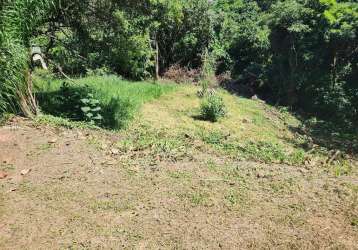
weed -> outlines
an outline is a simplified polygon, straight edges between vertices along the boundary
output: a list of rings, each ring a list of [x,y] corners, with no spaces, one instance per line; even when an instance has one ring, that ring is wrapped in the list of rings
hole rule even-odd
[[[225,200],[228,202],[229,206],[233,207],[233,206],[237,205],[240,199],[239,195],[237,191],[233,189],[230,189],[228,193],[225,196]]]
[[[51,144],[47,143],[43,144],[38,147],[38,150],[45,151],[46,151],[52,148]]]
[[[256,160],[261,161],[267,163],[284,163],[288,164],[297,165],[302,164],[306,158],[306,154],[304,150],[300,149],[295,149],[290,153],[286,152],[284,146],[277,143],[262,141],[255,142],[249,141],[245,141],[241,142],[235,138],[231,138],[229,134],[225,134],[219,130],[208,131],[210,132],[200,131],[198,136],[206,143],[213,146],[220,151],[227,154],[240,159],[251,160]]]
[[[186,157],[189,156],[189,151],[190,149],[183,139],[180,135],[172,136],[168,134],[166,130],[159,130],[151,128],[143,124],[142,124],[132,129],[128,129],[127,133],[125,138],[117,143],[117,147],[124,152],[131,152],[145,151],[147,156],[151,157],[152,159],[177,161]]]
[[[214,172],[217,171],[218,167],[216,163],[212,160],[208,160],[207,162],[207,166],[210,170]]]
[[[298,149],[294,151],[290,156],[289,163],[295,164],[296,165],[303,164],[306,158],[306,154],[304,150],[302,149]]]
[[[264,162],[269,163],[274,162],[278,162],[280,163],[285,161],[286,157],[285,151],[281,145],[275,144],[274,143],[261,141],[256,143],[252,142],[246,143],[244,147],[240,147],[241,154],[246,158],[258,159]]]
[[[125,211],[131,209],[131,206],[126,202],[120,203],[114,200],[107,200],[103,201],[97,200],[99,201],[96,201],[90,205],[90,209],[94,212],[113,211],[117,213]]]
[[[175,172],[170,172],[169,175],[171,178],[176,179],[184,180],[187,179],[191,179],[192,177],[192,176],[189,172],[177,171],[173,171]]]
[[[89,136],[91,137],[87,137],[87,141],[88,145],[90,145],[97,149],[98,150],[103,150],[103,145],[101,141],[97,138],[93,136]]]
[[[226,115],[226,108],[223,99],[219,96],[215,94],[208,96],[201,104],[200,111],[201,119],[213,122],[217,122],[218,120]]]
[[[14,115],[12,114],[6,114],[8,113],[2,114],[0,112],[0,126],[1,126],[5,125],[7,121],[11,119]]]
[[[102,108],[100,105],[100,101],[94,97],[93,93],[88,93],[86,97],[86,98],[81,99],[81,111],[82,111],[86,121],[93,125],[98,124],[99,124],[103,121],[103,117],[101,114]]]
[[[63,127],[71,129],[76,128],[89,128],[94,129],[99,128],[95,126],[84,122],[80,122],[72,121],[68,119],[54,116],[50,115],[40,115],[35,118],[35,122],[39,124],[48,124],[55,127]]]
[[[201,136],[204,142],[209,144],[218,146],[223,144],[226,136],[220,131],[211,131],[208,133],[201,133]]]
[[[273,192],[283,194],[292,194],[292,193],[294,189],[296,184],[295,185],[294,179],[290,178],[287,180],[283,180],[272,182],[269,185]]]
[[[352,172],[352,168],[351,164],[347,161],[345,160],[340,161],[336,162],[336,164],[332,166],[333,170],[334,173],[336,177],[345,176],[343,175],[348,175]]]
[[[224,173],[224,175],[225,179],[232,180],[236,182],[239,182],[243,188],[246,188],[246,181],[245,177],[244,177],[239,169],[240,168],[234,167],[236,168],[228,167]]]
[[[195,206],[205,205],[207,203],[208,199],[208,194],[201,192],[195,192],[191,194],[190,193],[189,198],[190,202]]]
[[[205,80],[204,80],[200,81],[200,83],[201,89],[197,92],[197,96],[200,98],[204,98],[207,95],[209,86],[209,81]]]

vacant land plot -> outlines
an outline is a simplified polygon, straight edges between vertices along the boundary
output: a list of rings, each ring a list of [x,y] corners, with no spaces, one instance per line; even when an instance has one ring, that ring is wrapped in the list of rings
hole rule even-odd
[[[35,121],[13,118],[0,128],[0,171],[9,175],[0,181],[0,249],[7,249],[245,249],[357,249],[358,235],[358,177],[356,162],[348,156],[338,158],[335,153],[325,152],[317,145],[311,149],[304,148],[312,141],[296,133],[300,123],[295,118],[258,101],[243,99],[221,92],[230,112],[227,117],[217,123],[204,122],[197,118],[199,103],[195,87],[179,87],[177,91],[168,93],[156,100],[151,100],[142,106],[141,111],[125,130],[114,132],[57,126],[48,124],[48,118]]]

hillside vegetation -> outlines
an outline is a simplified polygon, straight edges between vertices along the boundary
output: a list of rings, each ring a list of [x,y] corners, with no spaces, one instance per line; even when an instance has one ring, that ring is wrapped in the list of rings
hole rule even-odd
[[[260,101],[234,96],[223,90],[218,92],[227,106],[227,116],[214,123],[200,120],[200,101],[197,95],[200,88],[191,86],[179,86],[158,98],[143,102],[133,119],[124,129],[117,131],[94,129],[83,123],[77,123],[47,115],[39,117],[34,121],[13,117],[0,130],[0,170],[8,174],[10,178],[0,181],[0,220],[3,224],[0,230],[0,249],[39,248],[158,248],[181,249],[202,248],[253,249],[282,248],[313,249],[331,247],[343,249],[354,249],[357,238],[357,164],[349,155],[329,151],[322,145],[315,145],[311,139],[297,133],[301,125],[300,121],[285,111],[277,109]],[[148,84],[136,85],[147,90]]]
[[[28,50],[37,51],[41,48],[51,70],[57,73],[77,76],[95,72],[116,73],[126,78],[138,80],[163,77],[173,77],[183,73],[190,79],[211,81],[216,74],[223,84],[230,83],[243,94],[256,95],[273,103],[304,111],[306,115],[336,122],[340,126],[355,129],[357,120],[357,59],[358,3],[353,0],[266,0],[262,1],[248,0],[198,0],[94,1],[43,0],[39,1],[17,0],[1,0],[0,5],[0,75],[1,89],[0,112],[20,112],[28,116],[37,113],[36,101],[32,94],[31,72],[34,65],[29,65]]]
[[[358,2],[354,0],[0,0],[0,249],[356,249],[358,239]]]

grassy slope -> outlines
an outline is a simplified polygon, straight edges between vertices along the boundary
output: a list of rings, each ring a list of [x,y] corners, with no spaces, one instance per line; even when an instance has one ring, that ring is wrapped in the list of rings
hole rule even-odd
[[[300,121],[289,113],[270,106],[260,101],[238,97],[220,89],[219,93],[223,98],[228,110],[228,116],[216,123],[207,122],[198,119],[200,103],[200,99],[196,95],[198,88],[190,85],[179,86],[168,84],[154,84],[150,82],[129,82],[113,76],[101,77],[94,76],[75,80],[75,84],[81,86],[88,85],[97,92],[97,97],[104,103],[109,102],[113,97],[131,103],[124,111],[130,115],[124,115],[124,119],[133,120],[128,128],[120,133],[125,134],[127,139],[120,143],[119,147],[125,150],[134,150],[153,147],[164,154],[181,155],[186,155],[188,150],[203,148],[219,155],[223,154],[231,158],[241,160],[253,160],[268,163],[284,163],[292,165],[313,164],[326,164],[328,155],[326,149],[307,147],[310,142],[305,136],[300,136],[296,132],[300,126]],[[48,93],[56,91],[60,88],[62,81],[44,77],[35,79],[38,91]],[[47,122],[61,123],[71,128],[72,124],[62,120],[46,117],[41,119]],[[338,161],[338,168],[345,167],[342,171],[346,171],[346,161]]]
[[[198,88],[190,86],[182,86],[175,93],[166,95],[143,106],[140,113],[127,131],[129,143],[135,143],[134,147],[150,147],[157,143],[161,147],[165,144],[166,150],[181,151],[186,151],[192,148],[201,148],[236,159],[257,160],[264,162],[273,162],[293,164],[303,163],[305,156],[303,150],[295,145],[303,142],[296,138],[289,128],[299,126],[299,121],[289,114],[278,110],[260,102],[234,96],[225,91],[221,90],[219,94],[223,97],[228,110],[228,116],[215,123],[204,121],[197,118],[199,114],[200,100],[196,95]]]

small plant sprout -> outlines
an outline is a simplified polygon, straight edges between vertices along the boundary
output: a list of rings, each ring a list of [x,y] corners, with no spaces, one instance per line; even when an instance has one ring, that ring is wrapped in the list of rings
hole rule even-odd
[[[100,105],[100,101],[94,97],[95,96],[91,93],[89,93],[86,98],[81,99],[82,106],[81,109],[84,115],[86,120],[92,124],[99,124],[103,119],[102,115],[100,113],[102,109]]]

